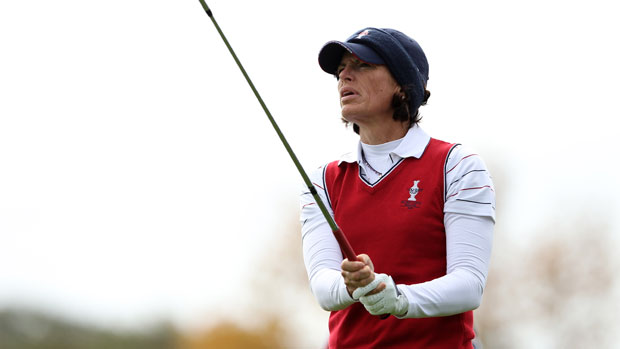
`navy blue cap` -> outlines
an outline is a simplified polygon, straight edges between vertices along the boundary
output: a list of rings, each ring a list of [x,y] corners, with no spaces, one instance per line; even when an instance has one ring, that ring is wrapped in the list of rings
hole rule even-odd
[[[410,98],[410,108],[412,112],[418,109],[424,99],[424,92],[428,76],[429,68],[427,59],[420,45],[413,39],[399,31],[387,28],[382,29],[370,27],[358,31],[343,42],[339,41],[331,41],[325,44],[319,54],[319,64],[324,71],[335,75],[344,53],[348,51],[364,62],[376,64],[385,64],[401,87],[407,91]]]
[[[331,74],[336,74],[337,69],[340,64],[343,54],[347,51],[355,56],[363,62],[375,64],[385,64],[385,61],[371,48],[362,44],[348,42],[330,41],[322,48],[319,57],[319,63],[323,70]]]

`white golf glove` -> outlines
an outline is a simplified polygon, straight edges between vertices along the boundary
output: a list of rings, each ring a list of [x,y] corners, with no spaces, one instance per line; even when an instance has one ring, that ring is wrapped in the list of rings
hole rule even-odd
[[[372,282],[367,285],[366,286],[355,289],[352,295],[353,299],[358,300],[363,296],[375,289],[381,282],[387,282],[389,276],[385,274],[376,274],[375,272],[375,278]]]
[[[382,291],[376,294],[367,296],[361,296],[359,299],[369,313],[373,315],[390,314],[398,316],[402,316],[406,314],[409,306],[407,298],[399,292],[393,280],[389,275],[383,274],[375,274],[375,280],[380,279],[386,283],[386,288]]]

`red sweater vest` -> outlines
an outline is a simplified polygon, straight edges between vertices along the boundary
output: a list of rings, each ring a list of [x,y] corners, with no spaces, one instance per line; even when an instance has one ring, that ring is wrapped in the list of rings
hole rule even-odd
[[[376,184],[372,187],[360,179],[358,163],[332,162],[327,167],[325,175],[326,188],[336,221],[356,252],[368,254],[373,262],[376,272],[390,274],[397,284],[418,284],[446,275],[446,243],[443,212],[445,191],[444,175],[447,156],[454,145],[431,138],[421,159],[411,158],[404,159]],[[359,302],[343,310],[331,313],[329,323],[330,335],[328,348],[384,348],[388,347],[409,348],[472,348],[471,341],[474,337],[472,311],[452,316],[414,319],[398,319],[392,316],[384,320],[369,314]]]

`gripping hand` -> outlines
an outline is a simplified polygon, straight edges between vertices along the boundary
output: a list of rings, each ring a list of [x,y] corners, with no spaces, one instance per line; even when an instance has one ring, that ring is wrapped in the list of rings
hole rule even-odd
[[[375,274],[376,279],[380,279],[386,284],[386,288],[382,291],[375,294],[366,296],[366,295],[360,297],[359,299],[369,313],[373,315],[390,314],[398,316],[402,316],[406,314],[409,306],[407,298],[399,292],[393,280],[389,275],[383,274]]]
[[[380,283],[385,282],[387,282],[389,277],[385,274],[375,274],[375,278],[372,282],[365,286],[364,287],[360,287],[355,290],[352,295],[353,299],[358,300],[360,299],[360,297],[364,296],[378,287]]]

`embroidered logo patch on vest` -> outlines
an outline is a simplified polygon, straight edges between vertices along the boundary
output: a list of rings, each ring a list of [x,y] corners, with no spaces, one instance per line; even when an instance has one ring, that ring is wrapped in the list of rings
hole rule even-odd
[[[421,203],[416,200],[416,197],[418,194],[422,189],[418,187],[420,180],[414,180],[413,185],[409,190],[409,198],[406,200],[402,200],[403,207],[405,207],[409,209],[418,208]]]
[[[409,201],[416,201],[416,200],[415,196],[419,193],[420,189],[419,190],[418,183],[421,181],[419,180],[415,180],[413,185],[410,189],[409,191],[410,197],[408,200]]]

